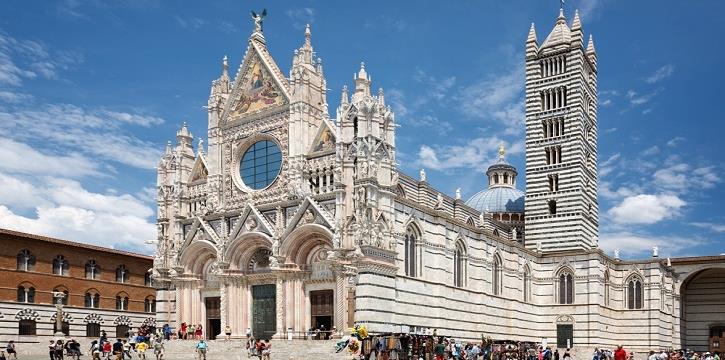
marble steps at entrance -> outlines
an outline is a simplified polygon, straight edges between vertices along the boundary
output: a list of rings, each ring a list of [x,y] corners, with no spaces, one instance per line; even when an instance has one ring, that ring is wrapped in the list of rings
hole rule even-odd
[[[336,341],[332,340],[322,341],[324,340],[272,340],[272,358],[288,360],[315,359],[347,360],[351,358],[347,352],[335,353],[334,348]],[[229,341],[219,340],[209,341],[209,350],[207,356],[208,360],[227,359],[241,360],[248,359],[244,341],[240,340],[233,340]],[[195,353],[196,341],[170,341],[165,344],[165,359],[171,360],[180,359],[191,359]]]

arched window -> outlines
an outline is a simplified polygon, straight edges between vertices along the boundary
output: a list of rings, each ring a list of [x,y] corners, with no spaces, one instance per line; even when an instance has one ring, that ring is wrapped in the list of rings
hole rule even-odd
[[[85,293],[84,299],[84,303],[85,307],[90,308],[99,308],[100,306],[100,297],[99,293],[93,290],[89,290],[89,291]]]
[[[558,278],[559,283],[558,294],[558,298],[559,304],[572,304],[574,299],[574,289],[573,276],[569,271],[561,272]]]
[[[531,294],[531,272],[528,266],[524,266],[523,279],[523,301],[526,302],[530,302]]]
[[[502,292],[502,262],[500,256],[497,254],[495,254],[494,257],[492,269],[492,293],[495,295],[500,295]]]
[[[405,272],[407,276],[415,277],[418,275],[417,272],[418,265],[417,260],[418,243],[417,245],[418,238],[418,234],[415,228],[411,226],[409,226],[406,232],[404,241],[405,253],[404,263],[405,267]]]
[[[67,260],[62,255],[58,255],[53,261],[53,274],[56,275],[64,276],[68,276],[69,266],[69,264]]]
[[[148,313],[155,313],[156,311],[156,301],[153,297],[149,297],[144,300],[144,311]]]
[[[63,295],[61,301],[62,305],[68,305],[68,302],[69,294],[68,290],[62,287],[57,287],[53,289],[53,293],[62,293]],[[57,304],[57,302],[58,296],[53,295],[53,304]]]
[[[121,265],[117,267],[116,272],[116,281],[121,283],[125,283],[128,282],[129,278],[129,272],[125,265]]]
[[[33,336],[36,335],[36,320],[26,319],[24,320],[20,320],[18,324],[18,335],[24,336],[31,335]]]
[[[127,311],[128,309],[129,298],[128,297],[125,293],[121,293],[116,296],[116,310],[122,310]]]
[[[454,254],[454,265],[453,269],[454,281],[454,285],[457,287],[461,287],[465,286],[466,270],[466,252],[463,243],[459,241],[456,245],[456,248]]]
[[[627,290],[627,309],[643,309],[643,293],[642,280],[638,277],[633,277],[628,281]]]
[[[85,277],[89,279],[99,279],[100,277],[100,271],[101,271],[100,267],[96,262],[95,260],[91,260],[86,264],[85,269]]]
[[[605,306],[609,306],[610,300],[610,277],[608,269],[604,274],[604,295],[603,293],[604,300],[604,304]]]
[[[17,270],[22,271],[33,271],[36,261],[35,257],[29,250],[25,249],[18,253],[17,258]]]
[[[61,327],[60,331],[67,336],[69,335],[69,327],[70,329],[69,322],[67,321],[62,321],[61,323]],[[53,321],[53,331],[54,333],[58,332],[57,323],[56,321]]]
[[[150,287],[152,286],[152,279],[151,274],[150,272],[146,272],[144,276],[144,285]]]
[[[128,338],[130,329],[129,325],[124,324],[120,324],[116,326],[116,337],[119,338]]]
[[[33,286],[27,285],[20,285],[17,289],[17,301],[21,303],[34,303],[35,289]]]

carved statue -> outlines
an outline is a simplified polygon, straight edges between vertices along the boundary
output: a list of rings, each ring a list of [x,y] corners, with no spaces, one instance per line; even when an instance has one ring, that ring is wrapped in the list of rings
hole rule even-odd
[[[512,229],[512,240],[516,241],[518,236],[517,229],[515,227],[513,228]]]
[[[420,172],[420,181],[422,182],[426,181],[426,173],[424,169],[421,169]]]
[[[455,198],[458,200],[462,199],[461,198],[461,189],[460,187],[456,189],[455,194]]]
[[[339,229],[335,229],[335,232],[332,239],[333,247],[334,248],[336,249],[340,247],[341,243],[341,239]]]
[[[369,170],[370,176],[375,177],[377,176],[377,166],[376,162],[372,161],[374,162],[370,162]]]
[[[274,255],[278,255],[279,253],[279,249],[280,243],[278,238],[276,236],[273,240],[272,247],[272,254]]]
[[[266,9],[262,9],[264,10],[258,15],[255,11],[251,11],[251,15],[253,20],[254,20],[255,26],[255,32],[262,32],[263,19],[267,14]]]
[[[439,209],[443,207],[443,197],[441,193],[438,193],[436,203],[434,207],[434,208]]]

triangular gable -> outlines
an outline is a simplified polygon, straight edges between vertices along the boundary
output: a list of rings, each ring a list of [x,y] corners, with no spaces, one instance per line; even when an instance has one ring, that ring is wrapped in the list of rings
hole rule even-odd
[[[334,222],[328,212],[314,200],[308,196],[307,196],[299,207],[297,211],[286,227],[284,232],[281,237],[283,239],[287,237],[296,228],[305,224],[313,223],[317,223],[326,227],[332,230]],[[312,218],[308,218],[308,214],[312,214]]]
[[[256,113],[264,109],[289,103],[288,83],[263,44],[255,40],[251,40],[245,57],[238,71],[222,117],[228,121],[236,120],[245,115]]]
[[[328,119],[324,119],[312,143],[312,147],[309,149],[308,153],[317,153],[331,151],[335,149],[335,144],[336,140],[335,133],[335,126],[330,123]]]
[[[195,216],[195,219],[186,235],[183,243],[180,249],[182,251],[191,244],[191,243],[196,236],[200,228],[209,235],[211,241],[218,244],[220,241],[219,235],[216,233],[212,227],[198,216]]]
[[[246,204],[239,217],[239,219],[230,234],[230,239],[234,239],[244,232],[253,231],[262,232],[271,236],[275,235],[272,227],[267,220],[256,208],[249,204]]]
[[[192,183],[200,181],[205,181],[208,176],[208,168],[204,156],[200,152],[195,162],[189,177],[189,182]]]

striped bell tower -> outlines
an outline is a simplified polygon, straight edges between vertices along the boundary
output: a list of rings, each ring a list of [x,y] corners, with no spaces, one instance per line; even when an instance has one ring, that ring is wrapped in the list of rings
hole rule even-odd
[[[598,237],[597,166],[597,59],[592,36],[585,49],[581,22],[577,10],[570,28],[564,15],[564,11],[560,8],[560,13],[552,30],[540,46],[533,23],[526,42],[526,185],[525,218],[526,247],[546,252],[569,250],[587,250],[597,247]]]

